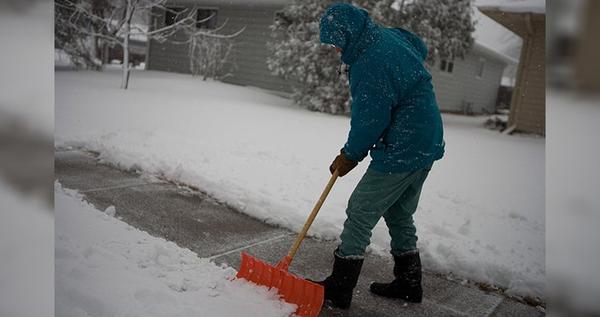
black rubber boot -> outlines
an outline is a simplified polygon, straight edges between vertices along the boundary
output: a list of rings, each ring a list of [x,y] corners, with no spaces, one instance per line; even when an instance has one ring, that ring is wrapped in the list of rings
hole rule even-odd
[[[421,263],[418,251],[410,251],[394,257],[395,264],[394,267],[394,272],[395,280],[390,283],[372,283],[370,287],[371,292],[377,295],[390,298],[400,298],[409,302],[418,303],[422,302],[422,296],[423,292],[421,284],[422,278],[422,272]]]
[[[325,290],[325,300],[329,300],[334,307],[345,309],[349,308],[352,300],[353,290],[357,283],[364,259],[352,259],[339,257],[334,251],[334,260],[333,269],[331,275],[322,281],[316,281],[314,282],[324,286]]]

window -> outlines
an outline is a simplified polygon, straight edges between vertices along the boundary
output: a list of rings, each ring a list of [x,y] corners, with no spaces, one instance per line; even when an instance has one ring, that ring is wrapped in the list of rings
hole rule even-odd
[[[196,28],[201,29],[215,29],[217,25],[217,10],[215,9],[199,9],[197,10],[196,21]]]
[[[165,11],[165,26],[169,26],[172,25],[178,21],[183,10],[185,9],[182,7],[167,7]]]
[[[444,72],[451,73],[453,72],[454,64],[453,62],[445,60],[441,60],[440,65],[440,70]]]
[[[479,59],[479,62],[477,70],[477,76],[478,78],[482,78],[483,76],[485,65],[485,59],[481,58],[483,59]]]

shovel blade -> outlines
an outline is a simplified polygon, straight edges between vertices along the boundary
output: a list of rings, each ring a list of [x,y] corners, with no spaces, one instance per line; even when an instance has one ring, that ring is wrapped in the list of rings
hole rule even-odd
[[[297,305],[296,315],[303,317],[314,317],[318,315],[321,309],[324,299],[324,288],[320,285],[303,279],[291,274],[286,270],[281,269],[255,258],[242,251],[242,258],[240,268],[237,274],[237,278],[242,278],[258,285],[276,289],[283,300],[289,303]]]

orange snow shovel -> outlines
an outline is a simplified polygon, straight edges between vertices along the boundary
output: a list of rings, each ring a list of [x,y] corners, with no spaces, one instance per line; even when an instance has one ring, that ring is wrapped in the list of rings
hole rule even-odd
[[[312,223],[339,175],[338,169],[332,175],[328,183],[291,248],[288,253],[275,267],[267,263],[257,259],[242,251],[242,258],[240,268],[237,274],[237,278],[242,278],[259,285],[277,289],[280,296],[287,302],[297,305],[296,315],[302,317],[313,317],[318,315],[324,300],[324,288],[320,285],[295,276],[288,272],[288,268],[292,260]]]

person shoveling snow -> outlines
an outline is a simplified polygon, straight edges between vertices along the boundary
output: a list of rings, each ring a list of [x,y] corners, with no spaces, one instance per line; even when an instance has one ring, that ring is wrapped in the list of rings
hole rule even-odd
[[[444,148],[442,121],[431,82],[431,76],[422,64],[428,52],[420,38],[405,30],[383,28],[372,22],[366,11],[348,4],[333,4],[326,11],[320,21],[320,37],[322,43],[332,45],[341,55],[342,61],[350,66],[350,88],[353,101],[350,133],[346,144],[330,166],[331,178],[288,254],[275,267],[243,252],[238,277],[260,285],[277,288],[283,299],[298,306],[298,316],[316,316],[324,300],[329,300],[335,307],[348,308],[360,273],[366,248],[370,242],[371,232],[381,217],[385,218],[391,237],[391,251],[395,261],[394,273],[397,279],[390,283],[373,283],[370,291],[381,296],[400,298],[413,302],[421,302],[422,298],[420,257],[416,245],[417,238],[412,216],[417,207],[421,188],[434,162],[443,156]],[[352,194],[347,207],[347,217],[341,237],[342,242],[334,252],[333,273],[323,281],[305,280],[289,273],[288,268],[311,224],[338,176],[344,176],[357,165],[370,152],[372,159],[370,166]]]
[[[394,270],[395,280],[390,283],[373,283],[370,288],[373,293],[384,297],[401,298],[411,302],[422,302],[421,263],[416,244],[417,238],[412,216],[417,207],[422,186],[434,162],[442,158],[444,151],[443,129],[441,117],[431,82],[431,77],[423,63],[427,55],[427,48],[417,36],[401,28],[385,28],[374,23],[365,10],[343,3],[330,5],[320,20],[320,39],[322,43],[332,45],[341,55],[341,61],[349,66],[349,82],[352,99],[350,132],[346,143],[329,168],[332,174],[337,170],[340,176],[347,174],[370,153],[372,160],[368,169],[352,193],[346,209],[347,217],[340,237],[341,243],[334,252],[334,261],[331,275],[319,283],[325,287],[325,299],[330,301],[335,307],[348,308],[351,303],[353,289],[356,285],[373,229],[381,217],[385,219],[391,238],[391,250],[395,263]]]

